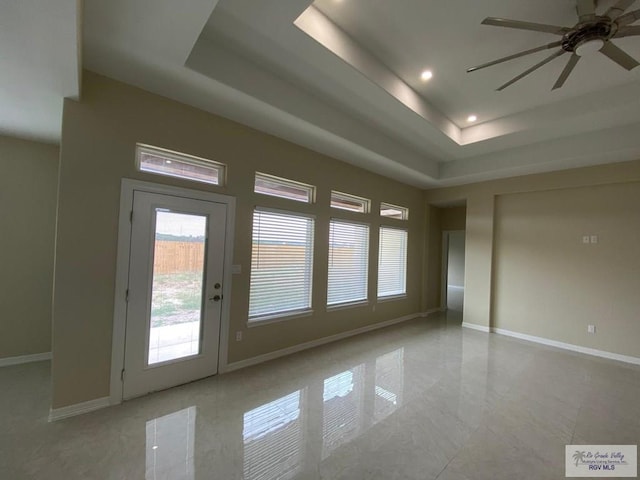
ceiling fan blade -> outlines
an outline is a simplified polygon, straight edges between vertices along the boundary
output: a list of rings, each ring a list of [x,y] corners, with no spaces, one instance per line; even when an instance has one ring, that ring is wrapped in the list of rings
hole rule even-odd
[[[555,90],[562,87],[572,72],[579,61],[581,57],[574,53],[570,58],[567,64],[556,82],[551,90]]]
[[[638,9],[625,14],[617,18],[616,23],[620,26],[625,26],[633,23],[640,19],[640,9]]]
[[[506,83],[497,89],[497,91],[501,91],[520,80],[541,67],[558,57],[566,53],[566,51],[561,49],[543,60]]]
[[[640,65],[634,58],[630,56],[621,49],[615,45],[611,41],[607,41],[600,51],[602,53],[615,62],[627,70],[631,70],[636,67]]]
[[[618,31],[614,36],[613,38],[620,38],[632,36],[640,36],[640,26],[629,26],[619,29]]]
[[[579,18],[580,16],[580,21],[584,21],[592,19],[595,17],[595,4],[594,0],[577,0],[577,11]]]
[[[501,27],[535,31],[549,33],[562,36],[566,33],[570,31],[571,28],[552,25],[535,23],[492,17],[486,17],[481,24]]]
[[[612,20],[615,20],[621,15],[629,8],[630,8],[633,3],[635,3],[635,0],[620,0],[608,9],[604,15]]]
[[[482,69],[492,66],[515,59],[521,57],[538,52],[561,46],[562,42],[558,41],[552,43],[521,52],[505,57],[496,60],[477,66],[467,69],[467,73],[473,72]]]

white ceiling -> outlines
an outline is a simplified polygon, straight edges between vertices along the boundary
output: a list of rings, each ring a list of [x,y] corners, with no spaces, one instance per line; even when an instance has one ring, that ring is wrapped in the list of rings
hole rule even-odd
[[[314,6],[450,119],[461,128],[468,127],[467,118],[470,113],[476,113],[480,121],[484,122],[640,80],[640,69],[628,72],[601,54],[582,59],[563,88],[552,92],[552,87],[568,60],[569,54],[554,61],[505,91],[495,92],[496,88],[549,55],[553,50],[541,52],[470,74],[465,73],[467,68],[559,40],[556,35],[480,25],[485,17],[492,16],[572,27],[578,21],[575,0],[538,0],[534,2],[518,0],[487,0],[483,1],[451,0],[444,2],[416,0],[399,0],[391,10],[388,0],[315,0]],[[640,38],[623,38],[614,42],[633,56],[640,59]],[[428,67],[436,74],[431,82],[421,82],[420,72]],[[602,13],[616,0],[600,0],[598,11]]]
[[[326,0],[285,0],[262,2],[254,0],[193,0],[176,5],[175,0],[84,0],[84,64],[86,68],[231,119],[348,162],[417,186],[429,187],[640,158],[640,68],[630,74],[603,56],[584,59],[561,91],[550,91],[568,56],[558,59],[501,93],[494,89],[545,56],[545,52],[470,74],[465,68],[558,39],[551,35],[479,25],[486,15],[571,26],[576,22],[574,0],[451,0],[444,2],[433,0]],[[0,66],[5,71],[5,56],[15,65],[30,51],[24,42],[11,44],[11,56],[1,55]],[[640,38],[626,38],[615,42],[640,59]],[[11,24],[47,22],[46,11],[32,12],[27,19],[14,18]],[[417,78],[424,67],[434,70],[434,79],[425,85]],[[48,48],[61,48],[69,45],[46,35]],[[15,122],[14,131],[29,131],[30,122]],[[465,119],[470,112],[478,115],[479,123],[469,126]],[[37,0],[11,0],[8,5],[36,4]],[[601,0],[599,8],[603,10],[614,0]],[[0,108],[11,104],[0,95]],[[0,11],[4,27],[6,1]],[[48,52],[42,44],[35,52]],[[70,93],[59,92],[58,99]]]
[[[79,48],[79,10],[76,0],[43,1],[39,0],[3,0],[0,4],[0,134],[8,135],[54,143],[60,141],[63,97],[77,97],[79,93],[80,55]]]

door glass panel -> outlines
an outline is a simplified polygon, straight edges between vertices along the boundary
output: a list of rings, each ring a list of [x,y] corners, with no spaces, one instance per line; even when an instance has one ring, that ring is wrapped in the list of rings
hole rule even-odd
[[[171,212],[164,209],[156,209],[156,224],[154,250],[154,255],[148,361],[148,365],[199,354],[200,346],[204,277],[207,216]]]

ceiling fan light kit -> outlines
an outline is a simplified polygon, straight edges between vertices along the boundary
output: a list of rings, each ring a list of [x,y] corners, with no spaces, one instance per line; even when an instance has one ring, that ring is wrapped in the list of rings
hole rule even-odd
[[[576,46],[575,50],[575,54],[581,57],[588,56],[592,55],[601,50],[605,43],[604,39],[598,38],[593,38],[595,39],[586,40]]]
[[[506,62],[518,58],[545,50],[560,48],[549,56],[501,86],[496,90],[501,91],[560,56],[569,53],[571,57],[553,87],[553,91],[563,86],[581,58],[600,52],[619,65],[629,71],[640,65],[636,60],[614,44],[611,39],[633,36],[640,36],[640,26],[630,25],[640,19],[640,9],[625,13],[636,0],[619,0],[601,16],[596,15],[596,0],[577,0],[578,23],[572,27],[566,27],[490,17],[483,20],[482,24],[487,25],[548,33],[562,37],[561,40],[511,55],[468,69],[468,73]]]

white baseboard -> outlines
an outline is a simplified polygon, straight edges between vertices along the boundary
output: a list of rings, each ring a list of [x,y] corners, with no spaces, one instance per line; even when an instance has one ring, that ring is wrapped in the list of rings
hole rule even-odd
[[[427,316],[434,311],[427,312],[408,315],[399,318],[377,323],[356,329],[329,336],[271,352],[244,360],[227,364],[226,366],[221,366],[218,373],[226,373],[258,364],[281,357],[336,341],[382,328],[413,319]]]
[[[4,358],[0,358],[0,367],[28,363],[48,360],[52,359],[52,352],[44,352],[42,353],[34,354],[18,356]]]
[[[490,332],[490,328],[488,326],[484,326],[471,323],[463,322],[461,325],[462,327],[471,329],[483,332],[488,333]]]
[[[640,358],[590,348],[572,344],[570,344],[549,339],[511,331],[499,328],[491,328],[491,331],[495,333],[549,346],[581,353],[637,365],[640,365]]]
[[[48,420],[50,422],[55,421],[90,412],[107,407],[111,405],[109,396],[92,400],[55,409],[51,408]]]

